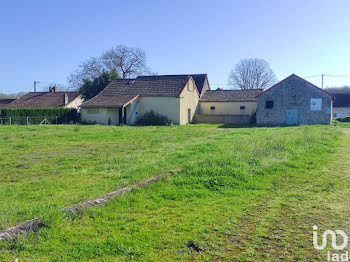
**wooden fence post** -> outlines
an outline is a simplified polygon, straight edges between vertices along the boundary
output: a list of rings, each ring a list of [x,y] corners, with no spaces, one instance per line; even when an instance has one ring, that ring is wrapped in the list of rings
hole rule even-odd
[[[11,127],[11,115],[9,118],[9,123]]]
[[[28,115],[26,119],[27,121],[27,125],[29,125],[29,119]]]

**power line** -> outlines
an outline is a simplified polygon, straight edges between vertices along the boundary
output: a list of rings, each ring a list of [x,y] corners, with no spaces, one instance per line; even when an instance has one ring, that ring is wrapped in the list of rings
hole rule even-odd
[[[336,77],[350,77],[349,75],[325,75],[323,76]]]
[[[304,78],[308,78],[321,77],[323,75],[313,75],[315,76],[302,77]]]

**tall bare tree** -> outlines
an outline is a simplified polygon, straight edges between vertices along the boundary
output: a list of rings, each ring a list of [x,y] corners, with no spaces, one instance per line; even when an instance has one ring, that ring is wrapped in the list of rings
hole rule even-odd
[[[128,78],[135,77],[142,74],[149,74],[150,71],[146,63],[146,54],[142,49],[129,47],[122,45],[110,49],[102,53],[102,55],[98,57],[92,57],[83,62],[79,65],[78,69],[71,73],[69,77],[68,76],[68,81],[73,88],[78,89],[84,84],[84,80],[92,81],[103,73],[106,72],[111,72],[114,70],[123,78]]]
[[[234,89],[243,89],[241,90],[250,89],[264,89],[268,88],[276,82],[276,77],[269,65],[265,60],[256,58],[251,58],[249,59],[243,59],[238,63],[235,66],[233,70],[231,70],[228,81],[229,86]]]
[[[110,71],[115,69],[123,79],[139,75],[145,73],[149,73],[149,70],[146,64],[146,54],[142,49],[138,48],[132,48],[125,46],[120,45],[115,48],[113,48],[104,52],[101,57],[102,64]]]

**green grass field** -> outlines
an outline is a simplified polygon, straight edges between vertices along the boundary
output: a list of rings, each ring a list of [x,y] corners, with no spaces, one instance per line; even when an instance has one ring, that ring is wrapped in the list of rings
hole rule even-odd
[[[134,260],[147,261],[200,260],[245,261],[278,260],[309,261],[323,257],[312,246],[312,228],[314,224],[330,228],[341,225],[346,217],[349,197],[350,176],[338,162],[348,149],[348,137],[341,128],[332,126],[308,126],[281,128],[223,128],[213,125],[190,125],[166,127],[60,126],[0,126],[0,197],[1,227],[4,228],[34,217],[43,216],[45,227],[38,232],[23,236],[16,240],[0,243],[0,260],[13,261],[17,258],[21,261],[117,261]],[[159,182],[123,195],[107,205],[94,208],[76,215],[61,213],[60,208],[94,197],[154,175],[181,168],[181,171]]]

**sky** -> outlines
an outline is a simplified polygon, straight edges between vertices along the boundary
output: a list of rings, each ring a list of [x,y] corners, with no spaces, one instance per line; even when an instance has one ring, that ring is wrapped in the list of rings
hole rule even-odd
[[[307,77],[323,74],[341,76],[350,76],[350,1],[346,0],[284,0],[255,0],[182,0],[166,1],[151,0],[145,1],[79,0],[39,1],[0,0],[0,93],[28,92],[33,90],[33,80],[66,85],[68,75],[77,68],[80,63],[91,56],[98,56],[104,51],[121,44],[142,49],[146,52],[148,64],[152,71],[161,74],[184,74],[207,73],[211,88],[227,88],[227,82],[230,71],[237,62],[244,58],[263,58],[269,63],[279,81],[293,73],[303,77],[321,87],[321,77]],[[335,86],[350,85],[350,77],[325,76],[324,86]]]

